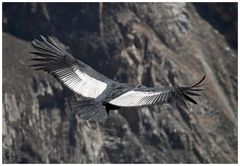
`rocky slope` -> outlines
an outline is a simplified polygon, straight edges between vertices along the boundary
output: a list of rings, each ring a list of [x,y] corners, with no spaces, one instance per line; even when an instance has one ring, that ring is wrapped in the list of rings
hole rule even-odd
[[[3,163],[10,163],[237,163],[237,50],[231,47],[222,34],[199,15],[196,4],[180,3],[87,3],[72,4],[12,3],[3,3],[3,110],[2,114],[3,118]],[[70,111],[66,97],[69,92],[50,76],[43,72],[37,72],[28,67],[31,56],[28,52],[32,51],[30,41],[41,34],[55,36],[68,45],[75,56],[110,78],[120,81],[158,87],[163,86],[188,85],[197,82],[205,73],[207,77],[206,84],[207,89],[198,100],[199,105],[191,105],[189,110],[173,110],[169,105],[157,105],[139,110],[126,110],[112,111],[106,123],[102,124],[82,120],[78,117],[70,118]]]

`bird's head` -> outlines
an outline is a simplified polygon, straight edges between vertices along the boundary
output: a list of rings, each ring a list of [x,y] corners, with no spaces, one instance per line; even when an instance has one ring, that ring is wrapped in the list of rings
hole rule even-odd
[[[140,84],[139,84],[135,87],[138,88],[136,89],[145,88],[145,86]]]

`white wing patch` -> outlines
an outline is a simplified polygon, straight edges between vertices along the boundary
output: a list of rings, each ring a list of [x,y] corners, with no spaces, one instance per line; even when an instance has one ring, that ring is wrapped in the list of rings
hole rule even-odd
[[[71,89],[77,93],[85,97],[92,98],[96,98],[106,89],[107,85],[107,84],[96,79],[91,77],[85,73],[81,72],[78,67],[79,66],[71,66],[73,67],[68,67],[62,68],[59,70],[55,71],[56,73],[63,82],[66,85]]]
[[[151,92],[133,91],[129,91],[110,101],[109,103],[118,106],[126,107],[137,106],[141,106],[145,105],[150,104],[159,99],[160,95],[164,92]]]
[[[82,81],[80,82],[80,86],[76,87],[79,93],[86,97],[96,98],[98,96],[106,89],[107,85],[107,84],[96,79],[91,77],[88,75],[84,73],[83,73],[78,69],[74,71]]]

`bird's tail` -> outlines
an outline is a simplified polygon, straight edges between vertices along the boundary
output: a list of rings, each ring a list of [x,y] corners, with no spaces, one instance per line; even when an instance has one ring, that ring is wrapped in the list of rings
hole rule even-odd
[[[172,93],[174,100],[169,104],[176,106],[182,106],[186,108],[188,108],[186,101],[188,101],[192,103],[197,104],[197,102],[191,97],[194,96],[202,96],[198,93],[206,89],[203,88],[203,84],[201,84],[205,78],[205,74],[202,79],[197,83],[191,86],[185,87],[178,87],[173,89],[173,93]]]
[[[105,109],[103,105],[101,103],[91,99],[85,99],[80,101],[74,100],[70,101],[71,107],[72,105],[73,113],[77,114],[83,119],[91,121],[95,121],[104,122],[108,118],[108,114],[107,114]]]

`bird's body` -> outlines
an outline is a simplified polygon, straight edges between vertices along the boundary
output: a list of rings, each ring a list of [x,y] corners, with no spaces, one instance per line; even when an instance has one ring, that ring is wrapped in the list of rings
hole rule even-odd
[[[47,39],[41,36],[42,41],[34,40],[32,44],[37,50],[37,52],[31,52],[37,56],[37,58],[30,59],[39,63],[31,65],[37,70],[43,70],[53,75],[55,78],[74,92],[85,98],[81,101],[70,101],[74,112],[78,113],[81,117],[88,120],[105,121],[107,118],[110,110],[117,109],[123,107],[139,107],[148,106],[157,103],[163,104],[164,103],[169,103],[173,105],[179,105],[187,107],[186,100],[196,104],[196,101],[188,96],[199,96],[198,92],[204,89],[200,89],[200,83],[204,80],[205,76],[198,83],[193,86],[185,87],[170,87],[161,89],[153,88],[149,88],[144,86],[125,84],[127,83],[119,83],[110,79],[94,70],[89,66],[73,57],[67,50],[67,47],[61,43],[56,39],[50,37]]]

